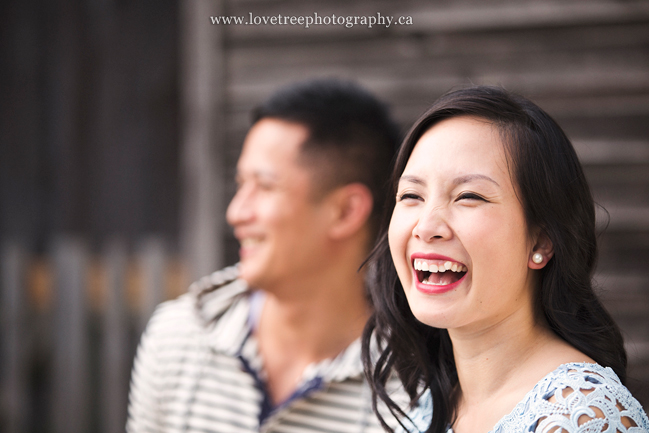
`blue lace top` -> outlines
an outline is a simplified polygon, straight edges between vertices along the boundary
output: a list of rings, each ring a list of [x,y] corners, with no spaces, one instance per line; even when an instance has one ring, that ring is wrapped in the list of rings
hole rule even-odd
[[[537,383],[514,408],[495,425],[490,433],[525,433],[529,432],[542,433],[552,432],[585,433],[649,433],[649,419],[640,404],[621,383],[611,368],[589,363],[568,363],[560,366]],[[429,390],[419,401],[419,406],[412,411],[410,416],[415,427],[411,432],[426,431],[430,423],[433,411],[431,398]],[[562,391],[567,388],[574,390],[564,396]],[[630,424],[630,428],[624,427],[623,420]],[[548,400],[554,396],[554,403]],[[450,426],[446,432],[452,433]]]

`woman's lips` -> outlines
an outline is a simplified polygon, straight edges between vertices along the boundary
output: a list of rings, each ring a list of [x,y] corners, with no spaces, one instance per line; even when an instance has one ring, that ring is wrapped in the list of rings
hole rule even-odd
[[[415,252],[411,254],[411,261],[412,261],[417,258],[432,260],[438,260],[451,261],[457,263],[461,263],[459,262],[458,262],[454,259],[450,257],[434,253]]]
[[[415,253],[411,255],[411,265],[412,267],[417,289],[422,292],[428,294],[435,294],[444,293],[454,289],[460,284],[466,275],[468,269],[464,264],[449,257],[433,253]]]

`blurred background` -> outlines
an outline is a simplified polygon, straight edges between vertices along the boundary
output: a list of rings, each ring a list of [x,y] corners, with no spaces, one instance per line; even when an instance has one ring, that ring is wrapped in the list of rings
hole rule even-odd
[[[500,85],[528,96],[555,117],[574,141],[599,205],[601,253],[596,282],[606,305],[623,329],[629,356],[629,386],[645,407],[649,407],[649,2],[636,0],[486,1],[363,0],[359,1],[267,0],[50,0],[4,1],[1,6],[0,49],[0,432],[123,432],[130,365],[141,332],[156,303],[183,293],[191,280],[237,260],[237,245],[224,219],[225,208],[234,191],[233,171],[249,121],[249,110],[282,85],[311,77],[323,76],[355,79],[389,103],[404,131],[438,96],[453,87],[472,83]],[[211,16],[310,16],[411,16],[413,25],[367,26],[212,25]]]

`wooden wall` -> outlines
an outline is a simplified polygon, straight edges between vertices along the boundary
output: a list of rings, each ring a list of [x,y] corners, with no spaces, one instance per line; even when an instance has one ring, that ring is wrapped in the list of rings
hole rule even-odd
[[[167,271],[177,269],[177,281],[184,280],[175,245],[179,230],[180,180],[178,49],[180,43],[177,0],[147,1],[24,0],[0,2],[0,176],[0,429],[3,433],[42,432],[124,432],[128,383],[136,343],[155,303],[173,294],[164,292]],[[139,283],[141,299],[149,307],[135,313],[124,301],[129,279],[150,282],[148,291]],[[101,303],[93,305],[92,287],[101,287]]]
[[[153,2],[95,2],[79,0],[27,0],[2,2],[0,9],[4,21],[0,33],[0,173],[0,237],[27,241],[32,249],[44,251],[58,233],[65,232],[90,238],[99,246],[107,236],[138,238],[146,234],[162,235],[174,243],[178,231],[179,183],[178,65],[179,27],[176,0]]]
[[[330,76],[355,79],[389,103],[404,130],[440,95],[452,87],[470,83],[502,85],[532,98],[553,115],[573,139],[597,200],[610,213],[610,223],[601,238],[602,255],[596,280],[607,305],[624,329],[630,360],[631,389],[649,407],[649,101],[649,2],[636,0],[454,0],[363,0],[354,2],[338,0],[167,0],[162,2],[29,0],[1,3],[0,65],[0,240],[22,238],[21,255],[3,247],[2,282],[18,274],[13,263],[36,252],[39,263],[51,263],[52,242],[65,232],[80,237],[89,250],[103,250],[114,234],[125,241],[123,257],[129,257],[153,233],[173,258],[182,249],[185,266],[207,269],[237,261],[236,244],[222,214],[234,191],[234,168],[248,124],[248,111],[282,85],[309,77]],[[318,15],[410,16],[413,25],[384,27],[302,26],[211,25],[210,16],[311,16]],[[56,380],[46,367],[44,375],[31,373],[31,409],[23,413],[31,431],[54,431],[44,407]],[[47,364],[56,342],[45,334],[42,350],[11,338],[2,338],[2,366],[20,365],[9,348],[15,344],[39,352],[33,362]],[[31,335],[52,328],[50,313],[34,299],[24,316],[3,314],[5,321],[35,316],[40,325],[28,320]],[[119,429],[120,415],[105,425],[94,412],[86,423],[106,432]],[[11,412],[10,400],[3,397],[0,418]],[[134,350],[138,332],[130,333],[127,352]],[[606,211],[599,212],[602,229],[606,224]],[[30,272],[26,279],[38,280],[39,272]],[[174,259],[179,275],[184,267]]]
[[[441,94],[453,87],[471,83],[500,85],[532,98],[558,120],[575,143],[598,203],[610,213],[610,223],[601,238],[601,256],[596,280],[606,303],[624,330],[630,359],[631,388],[649,406],[649,206],[649,1],[507,1],[487,2],[476,0],[450,1],[298,1],[224,0],[219,5],[221,15],[231,16],[314,15],[388,15],[412,17],[413,26],[372,27],[317,26],[306,29],[301,26],[211,25],[221,41],[224,92],[222,98],[225,118],[223,158],[226,201],[232,196],[234,166],[248,125],[248,111],[279,86],[308,77],[331,76],[355,79],[391,104],[394,113],[404,130]],[[226,262],[236,261],[236,244],[226,226]],[[605,225],[606,211],[599,211],[600,227]]]

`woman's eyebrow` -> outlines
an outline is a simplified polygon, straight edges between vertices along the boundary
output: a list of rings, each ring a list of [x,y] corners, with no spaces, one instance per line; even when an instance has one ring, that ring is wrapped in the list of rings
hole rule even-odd
[[[471,174],[459,177],[458,177],[453,180],[453,185],[458,185],[470,182],[476,180],[485,180],[491,182],[500,187],[500,186],[495,180],[488,176],[481,174]]]
[[[412,183],[424,186],[426,185],[426,182],[421,178],[416,176],[410,175],[404,175],[400,177],[399,182],[403,182],[403,181]]]

